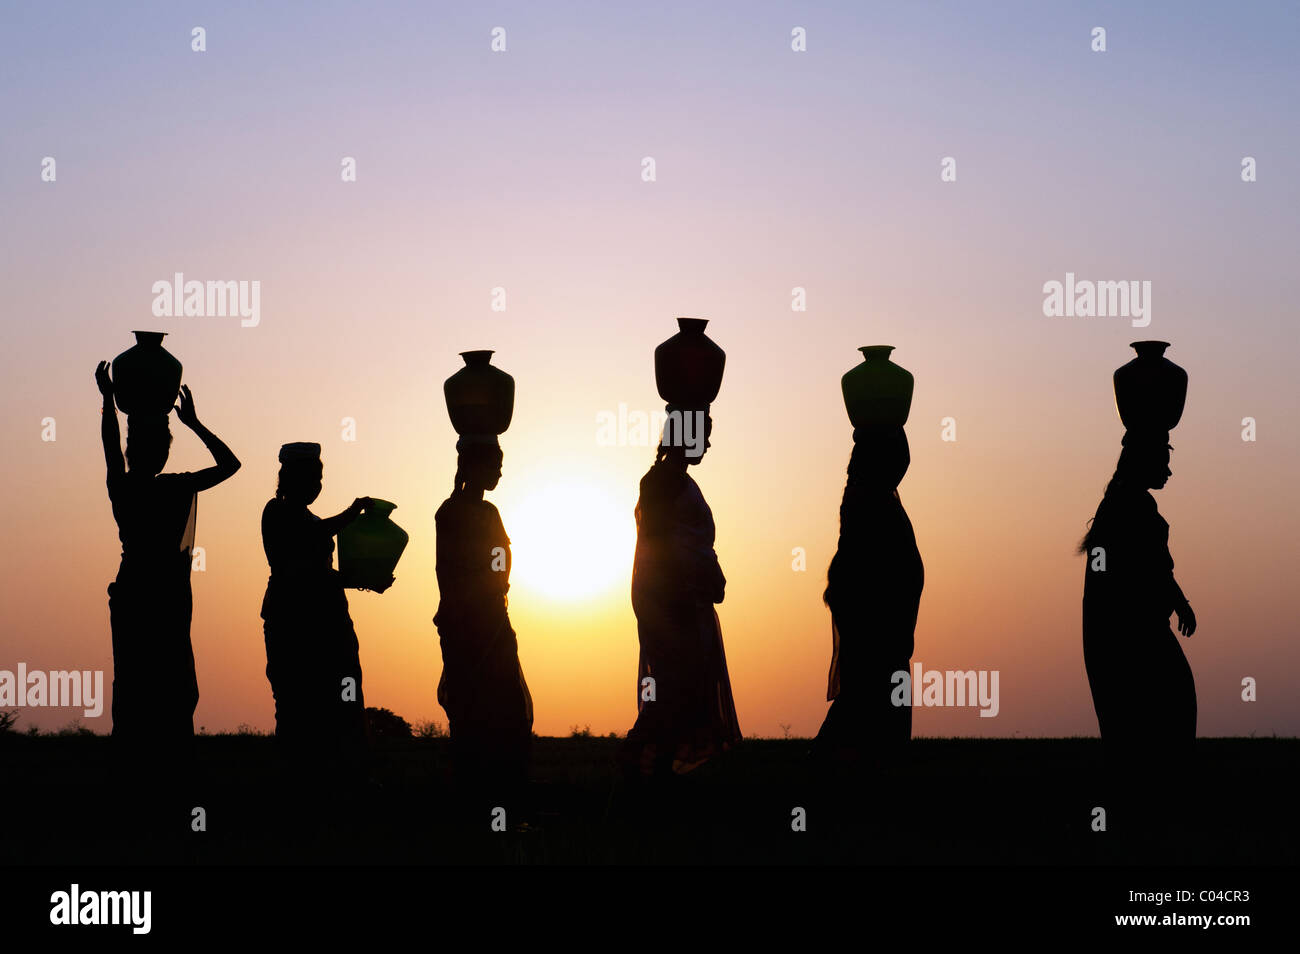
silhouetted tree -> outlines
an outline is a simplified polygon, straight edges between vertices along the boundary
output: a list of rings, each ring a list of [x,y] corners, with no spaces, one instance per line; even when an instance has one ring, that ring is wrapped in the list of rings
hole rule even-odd
[[[406,720],[386,708],[366,707],[365,712],[366,721],[371,737],[379,739],[408,739],[413,737],[412,727]]]

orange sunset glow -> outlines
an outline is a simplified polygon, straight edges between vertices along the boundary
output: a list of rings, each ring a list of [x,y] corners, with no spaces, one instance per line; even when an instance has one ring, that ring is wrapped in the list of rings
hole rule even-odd
[[[467,350],[487,349],[518,386],[499,487],[489,493],[514,547],[509,608],[541,735],[625,733],[636,717],[637,628],[629,597],[638,487],[659,434],[607,422],[662,412],[651,357],[682,315],[702,317],[727,359],[707,458],[692,471],[713,511],[727,596],[718,609],[741,729],[749,737],[813,736],[825,715],[832,624],[822,600],[853,437],[839,385],[864,345],[887,344],[916,381],[908,428],[912,464],[899,489],[926,569],[912,660],[928,668],[999,671],[1000,709],[918,708],[915,736],[1060,736],[1098,733],[1080,646],[1084,561],[1075,551],[1115,466],[1121,434],[1110,379],[1136,339],[1163,339],[1191,380],[1160,509],[1171,525],[1170,549],[1201,628],[1183,645],[1196,677],[1200,735],[1296,734],[1300,727],[1291,582],[1296,565],[1300,510],[1290,504],[1300,469],[1295,373],[1296,127],[1277,124],[1294,90],[1262,83],[1204,39],[1214,71],[1180,73],[1160,45],[1112,55],[1106,75],[1069,31],[1022,42],[1051,13],[1031,10],[1015,22],[883,12],[867,57],[850,7],[819,13],[817,63],[789,54],[787,14],[763,5],[743,27],[712,11],[686,32],[611,7],[548,16],[520,7],[507,57],[423,35],[419,19],[380,15],[364,51],[351,41],[359,12],[338,11],[306,32],[287,14],[212,11],[207,59],[163,46],[97,80],[130,30],[189,32],[188,13],[165,10],[143,27],[90,11],[96,28],[70,31],[28,9],[28,48],[11,56],[0,172],[6,324],[1,360],[3,668],[113,670],[106,593],[121,554],[106,491],[94,366],[131,346],[133,329],[165,331],[203,420],[243,462],[236,476],[198,499],[192,635],[200,690],[195,729],[275,728],[259,608],[269,575],[258,520],[275,487],[281,444],[320,442],[325,476],[313,513],[333,515],[364,494],[390,501],[410,540],[388,592],[348,591],[370,705],[440,723],[434,513],[451,489],[457,453],[441,390]],[[1045,315],[1044,284],[1066,277],[1151,281],[1149,320]],[[154,286],[185,279],[260,282],[258,320],[156,314]],[[23,725],[111,727],[108,706],[97,720],[68,708],[26,712]],[[205,448],[174,420],[170,472],[207,466]],[[464,11],[439,26],[444,39],[483,28]],[[1270,173],[1247,186],[1238,175],[1245,154]],[[603,42],[525,42],[525,37],[604,36]],[[41,182],[39,160],[58,157],[57,182]],[[1245,677],[1259,680],[1258,702],[1242,703]],[[940,179],[943,157],[958,159],[957,180]],[[35,65],[61,48],[56,76]],[[1139,32],[1139,10],[1114,16]]]

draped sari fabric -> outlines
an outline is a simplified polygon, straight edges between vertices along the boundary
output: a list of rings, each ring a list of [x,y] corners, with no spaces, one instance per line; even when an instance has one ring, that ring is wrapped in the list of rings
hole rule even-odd
[[[1197,710],[1194,676],[1169,621],[1175,606],[1174,564],[1168,548],[1169,526],[1159,513],[1154,497],[1147,491],[1116,480],[1099,505],[1089,536],[1083,603],[1083,643],[1085,663],[1101,736],[1110,754],[1135,769],[1158,772],[1157,766],[1175,764],[1189,755],[1195,739]],[[1103,551],[1104,569],[1095,557],[1096,547]]]
[[[718,617],[713,605],[724,600],[725,581],[714,550],[715,527],[710,510],[693,478],[659,461],[644,477],[635,514],[638,528],[632,583],[632,604],[637,617],[640,648],[637,689],[638,716],[623,749],[623,761],[646,775],[669,768],[682,775],[741,741]]]
[[[436,512],[437,559],[435,565],[441,599],[434,620],[440,639],[444,667],[437,691],[438,703],[447,711],[453,752],[458,770],[472,776],[520,784],[526,775],[533,717],[532,701],[518,655],[518,642],[507,613],[510,565],[510,544],[497,509],[489,502],[455,492]]]
[[[262,516],[263,544],[271,571],[261,610],[267,658],[266,674],[275,697],[276,739],[293,754],[340,752],[355,756],[365,743],[364,701],[359,646],[339,573],[333,568],[334,541],[320,519],[306,507],[277,498],[268,502]]]
[[[880,754],[911,739],[911,705],[894,705],[896,671],[909,671],[920,599],[924,583],[924,569],[909,519],[896,493],[880,492],[868,495],[851,486],[842,505],[839,543],[828,572],[827,602],[831,611],[833,647],[826,698],[832,703],[816,740],[819,747],[839,752],[853,751]]]
[[[108,587],[114,666],[112,712],[114,737],[130,741],[189,739],[193,734],[193,716],[199,696],[191,638],[192,597],[190,581],[191,555],[196,521],[197,497],[193,473],[163,474],[144,478],[122,472],[108,479],[108,490],[123,549],[117,578]]]

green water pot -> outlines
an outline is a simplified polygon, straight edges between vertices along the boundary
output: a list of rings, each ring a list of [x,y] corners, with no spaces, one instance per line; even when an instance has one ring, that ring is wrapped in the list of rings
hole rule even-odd
[[[849,418],[854,428],[902,427],[906,422],[910,411],[915,379],[911,373],[890,360],[894,345],[863,346],[858,349],[863,355],[863,361],[843,375],[841,381],[842,393]]]
[[[389,518],[396,505],[373,497],[370,508],[345,527],[338,535],[339,570],[345,587],[382,591],[389,586],[399,559],[409,540],[408,534]]]

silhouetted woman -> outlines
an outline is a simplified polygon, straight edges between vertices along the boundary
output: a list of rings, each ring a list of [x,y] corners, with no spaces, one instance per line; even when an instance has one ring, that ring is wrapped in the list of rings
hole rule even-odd
[[[1086,557],[1083,609],[1084,657],[1100,730],[1113,769],[1135,785],[1169,779],[1184,767],[1195,740],[1197,711],[1194,676],[1169,622],[1171,612],[1179,615],[1179,631],[1190,638],[1196,627],[1195,616],[1173,574],[1173,562],[1168,547],[1169,526],[1161,516],[1150,490],[1163,488],[1170,476],[1167,434],[1143,435],[1127,432],[1116,469],[1080,549]]]
[[[533,717],[532,701],[519,660],[517,639],[507,613],[507,598],[511,561],[510,544],[497,509],[482,496],[498,485],[504,456],[495,437],[464,436],[457,442],[458,464],[452,493],[436,512],[436,570],[440,599],[434,622],[439,632],[443,665],[436,698],[447,713],[456,772],[470,785],[483,786],[506,801],[519,794],[526,778]]]
[[[684,441],[674,438],[680,425],[669,406],[670,417],[654,463],[642,479],[635,514],[638,531],[632,578],[632,604],[637,618],[640,649],[637,692],[639,714],[621,752],[627,770],[645,777],[670,773],[683,774],[741,742],[718,616],[713,604],[723,601],[726,582],[714,550],[715,526],[710,508],[686,468],[699,463],[708,447],[712,423],[704,412],[680,411],[704,416],[704,440],[697,456],[690,455]]]
[[[353,761],[361,759],[365,745],[364,701],[359,646],[340,575],[333,565],[334,537],[371,505],[368,497],[357,498],[347,510],[322,520],[307,508],[321,493],[323,470],[318,443],[286,443],[279,452],[280,468],[275,497],[264,506],[261,523],[264,548],[271,571],[262,606],[267,663],[266,673],[275,697],[277,741],[289,759],[341,757]],[[331,764],[325,760],[313,767],[325,769]]]
[[[911,463],[908,442],[902,427],[873,432],[857,430],[841,506],[838,547],[829,567],[824,600],[832,615],[833,650],[826,698],[833,701],[815,742],[818,752],[844,762],[887,759],[910,739],[912,706],[893,704],[911,683],[894,681],[895,672],[910,672],[915,627],[924,580],[924,569],[911,524],[896,488]]]
[[[190,575],[198,493],[224,481],[237,471],[241,463],[224,443],[198,421],[190,388],[182,386],[176,416],[200,438],[214,458],[214,465],[197,472],[163,474],[172,439],[167,414],[129,416],[124,460],[108,362],[99,362],[95,376],[103,398],[101,432],[107,468],[107,489],[123,548],[117,579],[108,588],[114,664],[112,716],[114,737],[133,743],[159,741],[172,745],[174,754],[193,736],[193,716],[199,696],[190,632],[192,607]],[[152,752],[150,758],[166,762],[168,753]]]

